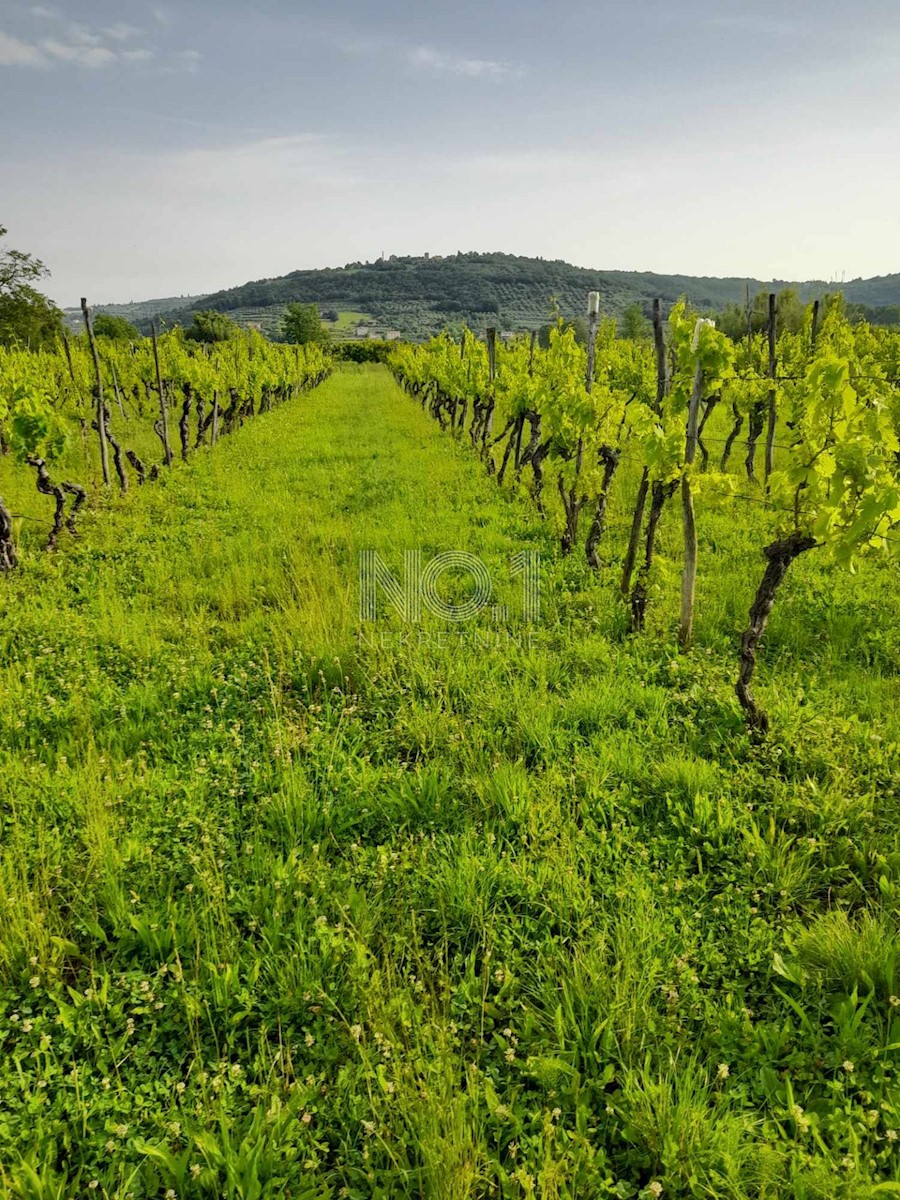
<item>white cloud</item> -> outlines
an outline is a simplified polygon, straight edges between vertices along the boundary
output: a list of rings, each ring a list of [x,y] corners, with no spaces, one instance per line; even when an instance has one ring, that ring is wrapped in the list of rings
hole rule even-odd
[[[43,67],[47,65],[47,59],[38,47],[0,31],[0,66]]]
[[[72,42],[66,43],[53,39],[43,39],[40,45],[42,50],[53,59],[91,69],[98,69],[114,63],[117,59],[115,52],[103,45],[93,45],[76,39]]]
[[[171,55],[165,64],[159,67],[159,72],[163,74],[173,74],[185,72],[193,72],[197,70],[203,57],[201,53],[194,49],[178,51]]]
[[[114,41],[128,41],[143,36],[143,31],[138,27],[124,23],[117,23],[111,26],[103,28],[101,32],[106,39]]]
[[[158,56],[153,46],[143,44],[145,32],[138,27],[121,21],[101,28],[93,28],[82,23],[65,19],[58,10],[39,4],[29,10],[33,18],[56,23],[57,29],[52,36],[44,36],[32,42],[0,32],[0,66],[43,68],[65,65],[90,70],[147,63]],[[192,48],[169,54],[169,65],[158,68],[161,72],[195,71],[203,56]],[[160,13],[153,12],[161,24]]]
[[[409,50],[408,59],[411,65],[418,69],[441,74],[452,74],[475,78],[498,79],[521,76],[521,69],[503,61],[469,58],[440,51],[430,47],[422,46]]]
[[[434,75],[453,75],[496,80],[521,77],[524,72],[521,67],[506,61],[471,57],[425,45],[412,45],[394,36],[368,32],[345,35],[332,32],[325,38],[346,55],[371,58],[384,57],[401,60],[416,70]]]

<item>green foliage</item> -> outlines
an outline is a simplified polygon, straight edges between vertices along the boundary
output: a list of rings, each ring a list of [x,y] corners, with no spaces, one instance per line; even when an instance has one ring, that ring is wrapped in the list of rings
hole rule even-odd
[[[336,344],[334,348],[335,357],[340,361],[363,363],[371,362],[386,363],[396,349],[396,341],[391,341],[367,339],[346,341]]]
[[[113,340],[138,341],[142,336],[136,326],[122,316],[98,313],[93,321],[93,331],[99,337],[106,337]],[[202,341],[211,340],[206,338],[196,338],[195,340]]]
[[[642,339],[650,337],[652,333],[652,325],[645,313],[642,305],[638,302],[634,302],[625,308],[618,323],[618,331],[620,336],[627,339]]]
[[[185,337],[189,340],[206,344],[212,344],[226,342],[238,335],[239,331],[238,325],[225,314],[214,310],[206,310],[194,313],[192,322],[185,332]]]
[[[20,461],[33,457],[40,457],[51,463],[61,457],[67,445],[67,429],[58,414],[37,395],[22,395],[14,406],[11,425],[13,452]]]
[[[29,457],[41,457],[52,463],[65,452],[68,439],[68,425],[62,414],[54,407],[54,373],[55,355],[0,349],[0,427],[8,423],[12,433],[11,442],[15,456],[20,463]]]
[[[753,335],[764,333],[768,327],[768,291],[759,291],[754,295],[748,312],[746,303],[730,302],[716,317],[716,326],[736,342]],[[806,317],[804,304],[795,288],[784,288],[776,294],[776,335],[797,334],[803,327]]]
[[[0,345],[22,345],[32,348],[51,347],[62,333],[62,313],[43,295],[31,288],[20,287],[14,295],[0,294]]]
[[[33,284],[48,275],[47,267],[32,255],[12,249],[2,249],[0,253],[0,346],[22,344],[36,349],[53,344],[62,331],[62,314],[50,300],[34,288]],[[0,225],[0,240],[6,235],[6,229]]]
[[[326,342],[329,337],[328,331],[323,327],[317,304],[292,303],[286,307],[282,321],[282,336],[288,343],[303,345],[309,343]]]
[[[789,464],[769,480],[772,498],[792,514],[792,528],[808,532],[841,563],[849,566],[860,553],[892,548],[887,536],[900,521],[900,482],[897,471],[897,453],[900,448],[891,410],[892,389],[887,383],[875,389],[870,379],[862,389],[851,385],[851,360],[828,347],[826,335],[823,352],[812,361],[803,380],[787,386],[786,395],[791,408],[793,439]],[[828,332],[839,334],[837,327]]]

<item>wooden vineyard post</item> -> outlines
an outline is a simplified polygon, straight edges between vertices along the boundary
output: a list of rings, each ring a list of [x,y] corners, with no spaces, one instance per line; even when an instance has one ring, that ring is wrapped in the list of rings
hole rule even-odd
[[[127,420],[126,414],[123,403],[116,370],[114,362],[110,361],[110,365],[114,388],[117,403],[123,422]]]
[[[160,409],[160,435],[163,442],[166,464],[170,468],[172,464],[172,453],[169,441],[167,405],[160,367],[156,322],[154,321],[151,326],[152,346],[159,395]]]
[[[110,481],[108,448],[107,443],[105,405],[104,407],[101,367],[93,331],[90,310],[85,297],[81,299],[81,306],[95,370],[97,425],[100,443],[101,465],[104,485],[109,485]]]
[[[496,328],[492,326],[486,329],[486,339],[489,364],[490,398],[482,435],[482,446],[486,445],[490,438],[492,433],[495,402],[493,389],[496,375]]]
[[[766,482],[774,471],[774,445],[777,420],[777,384],[776,379],[777,371],[776,348],[776,293],[770,293],[768,300],[768,374],[771,381],[768,403],[768,419],[764,469]]]
[[[219,391],[215,388],[213,404],[212,427],[211,444],[214,448],[218,440],[219,418]]]
[[[488,327],[486,331],[486,340],[489,364],[489,380],[493,384],[496,373],[496,327]]]
[[[596,352],[596,340],[599,317],[600,294],[596,290],[588,293],[588,322],[589,326],[587,354],[586,389],[589,394],[592,390]]]
[[[589,327],[588,336],[586,376],[585,386],[589,395],[592,390],[596,351],[596,339],[599,316],[599,308],[600,296],[598,291],[591,291],[588,295],[588,321]],[[577,447],[575,471],[576,477],[576,483],[572,493],[574,501],[577,485],[577,479],[581,472],[583,457],[583,438],[579,438]]]
[[[820,300],[816,299],[813,305],[811,335],[811,342],[813,351],[816,345],[818,335],[820,315]]]
[[[85,469],[93,475],[92,466],[90,456],[87,432],[87,422],[81,411],[84,403],[75,374],[68,334],[64,327],[62,334],[62,342],[70,376],[77,401],[79,410],[79,422],[81,433],[82,446],[85,462]]]
[[[699,411],[703,386],[703,371],[698,360],[688,411],[686,434],[685,465],[681,483],[683,524],[685,548],[685,561],[682,579],[681,612],[679,641],[682,648],[688,648],[692,640],[698,551],[695,517],[689,472],[695,460],[698,439]],[[714,323],[700,318],[697,322],[694,333],[693,346],[697,350],[703,325]]]
[[[636,499],[629,542],[623,567],[620,589],[623,596],[629,596],[640,541],[647,498],[650,490],[649,468],[644,465]],[[660,415],[668,390],[668,367],[661,310],[661,299],[655,298],[653,304],[653,330],[657,372],[657,384],[655,408],[656,413]]]

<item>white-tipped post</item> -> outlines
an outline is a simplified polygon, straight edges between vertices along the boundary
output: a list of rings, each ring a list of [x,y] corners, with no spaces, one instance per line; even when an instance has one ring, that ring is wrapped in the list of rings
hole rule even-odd
[[[591,291],[588,295],[588,316],[595,316],[599,315],[600,303],[600,295],[598,291]]]

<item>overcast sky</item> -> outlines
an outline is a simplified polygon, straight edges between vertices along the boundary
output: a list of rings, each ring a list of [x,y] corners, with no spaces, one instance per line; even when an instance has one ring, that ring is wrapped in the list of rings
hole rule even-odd
[[[60,303],[107,302],[203,292],[289,271],[398,254],[491,250],[564,259],[588,267],[797,279],[865,276],[900,271],[900,6],[896,0],[622,0],[462,0],[446,5],[420,0],[214,0],[68,0],[44,5],[0,0],[0,222],[9,228],[8,244],[37,253],[53,271],[48,291]]]

